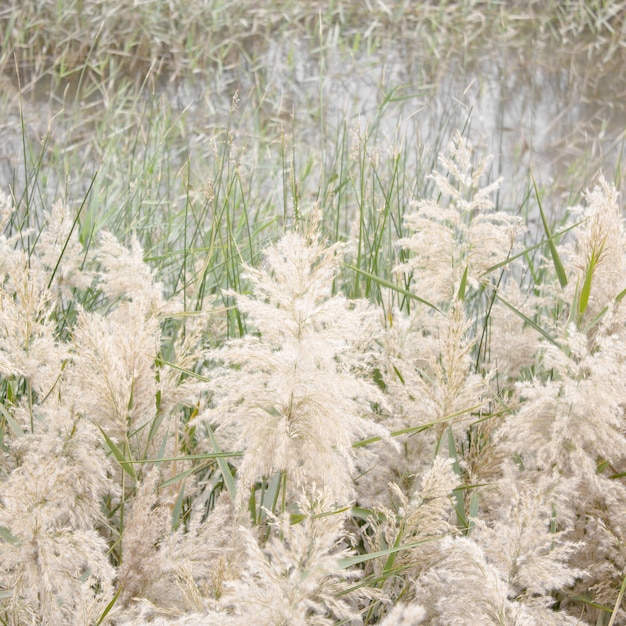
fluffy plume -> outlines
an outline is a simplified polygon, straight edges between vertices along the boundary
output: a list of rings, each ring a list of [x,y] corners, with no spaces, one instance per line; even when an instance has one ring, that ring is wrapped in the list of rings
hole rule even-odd
[[[114,491],[107,476],[108,463],[98,446],[94,428],[60,406],[37,411],[36,434],[25,434],[15,442],[12,451],[16,458],[15,466],[2,486],[0,506],[0,525],[7,533],[0,545],[0,585],[11,594],[6,606],[9,623],[13,625],[48,623],[78,625],[92,622],[97,618],[113,595],[112,586],[114,571],[107,558],[108,547],[94,527],[101,517],[99,506],[100,499],[107,493]]]
[[[626,517],[622,503],[626,490],[620,482],[610,479],[607,470],[620,475],[620,470],[626,466],[626,442],[623,431],[624,366],[622,341],[616,337],[597,335],[591,351],[587,336],[569,325],[561,348],[549,346],[544,347],[544,365],[551,374],[545,382],[535,379],[520,386],[523,403],[520,409],[507,417],[501,433],[510,454],[518,454],[524,466],[523,479],[551,485],[557,493],[577,495],[561,499],[555,513],[556,523],[566,523],[571,529],[568,536],[584,543],[573,562],[588,573],[583,582],[577,585],[578,592],[592,593],[595,602],[609,604],[615,601],[626,565],[625,539]]]
[[[499,180],[482,187],[482,180],[488,165],[488,159],[473,164],[473,149],[470,143],[457,132],[449,144],[446,154],[440,155],[439,160],[447,174],[435,170],[431,176],[442,200],[418,200],[414,211],[406,216],[405,225],[412,231],[411,235],[398,241],[398,245],[413,253],[407,262],[398,266],[395,271],[412,273],[416,292],[423,298],[436,304],[450,302],[458,292],[465,274],[468,285],[475,289],[489,280],[489,268],[507,259],[512,249],[515,237],[520,228],[519,220],[503,212],[495,211],[491,195],[499,186]]]
[[[585,576],[585,572],[571,565],[584,545],[567,540],[569,529],[558,529],[559,511],[566,499],[554,482],[539,480],[533,484],[524,484],[515,468],[508,465],[504,475],[498,484],[497,494],[498,506],[491,512],[492,522],[476,520],[471,537],[482,547],[487,559],[498,571],[502,579],[510,585],[516,599],[528,602],[535,608],[541,606],[547,609],[555,602],[550,593],[554,590],[564,589],[572,586],[576,579]]]
[[[53,293],[59,298],[61,303],[66,302],[72,297],[74,289],[84,289],[90,285],[94,277],[93,272],[86,270],[84,266],[87,259],[86,253],[78,238],[78,229],[68,206],[62,202],[58,201],[53,204],[51,211],[45,213],[46,224],[42,230],[37,243],[37,259],[41,265]]]
[[[100,285],[105,294],[110,300],[114,301],[120,298],[131,300],[136,303],[142,302],[150,314],[160,311],[165,304],[161,284],[154,280],[153,273],[143,259],[143,250],[136,236],[132,238],[130,250],[122,245],[114,236],[106,232],[101,233],[97,257],[102,267],[100,275]]]
[[[376,316],[365,302],[347,302],[343,296],[332,294],[333,281],[340,259],[338,245],[326,248],[316,239],[292,233],[266,251],[266,269],[245,268],[253,284],[254,297],[236,295],[238,308],[247,315],[247,322],[257,332],[229,343],[211,356],[225,365],[210,385],[214,393],[214,407],[204,415],[204,420],[219,425],[220,444],[245,450],[238,474],[242,492],[255,481],[280,470],[285,471],[290,486],[305,490],[314,484],[325,487],[339,501],[344,502],[353,496],[352,477],[355,464],[354,441],[369,434],[384,434],[384,430],[366,418],[372,402],[383,402],[378,389],[365,378],[371,356],[372,340],[377,331]]]
[[[67,356],[66,349],[57,342],[55,324],[52,318],[53,308],[51,293],[42,283],[41,276],[34,270],[29,269],[28,255],[14,253],[5,267],[6,274],[0,277],[0,335],[0,374],[6,377],[15,377],[22,376],[27,379],[36,393],[46,395],[52,388],[59,375],[63,359]]]
[[[400,603],[395,605],[380,624],[382,626],[415,626],[423,622],[426,616],[426,612],[424,608],[417,604],[404,604]]]
[[[381,585],[387,601],[392,603],[401,597],[406,597],[408,588],[407,579],[417,577],[430,568],[440,559],[439,542],[443,536],[457,532],[451,521],[453,517],[452,491],[458,484],[458,479],[452,469],[450,461],[438,456],[430,468],[420,478],[421,485],[415,489],[411,498],[407,498],[399,487],[393,484],[388,487],[394,498],[394,510],[383,507],[376,507],[376,515],[369,518],[368,523],[361,528],[362,539],[371,553],[383,551],[392,546],[410,546],[392,557],[394,566],[406,573],[406,577],[384,576],[389,568],[389,559],[387,555],[373,560],[368,563],[365,570],[367,574],[384,581]]]
[[[618,195],[615,187],[600,176],[598,182],[592,189],[585,192],[585,206],[572,208],[574,221],[584,220],[584,224],[576,232],[575,245],[569,247],[569,264],[575,271],[569,283],[565,298],[576,305],[575,316],[582,328],[583,320],[588,323],[607,307],[612,308],[621,308],[615,298],[626,287],[626,242],[621,208],[618,203]],[[611,321],[616,327],[625,314],[621,311],[619,319]]]
[[[83,413],[98,424],[108,435],[118,441],[123,441],[127,430],[137,431],[146,435],[145,429],[139,430],[154,418],[156,389],[154,365],[159,348],[159,326],[157,318],[146,317],[145,311],[140,309],[124,319],[114,315],[104,316],[94,313],[80,312],[74,334],[75,353],[69,378],[75,393],[76,405]]]
[[[222,604],[230,607],[249,622],[265,626],[280,624],[299,626],[329,626],[340,620],[356,619],[357,615],[349,603],[349,595],[345,595],[352,579],[359,574],[341,565],[341,560],[351,555],[346,539],[343,514],[320,515],[325,497],[304,507],[302,521],[292,524],[288,515],[273,519],[271,536],[263,547],[249,530],[241,528],[241,537],[246,549],[246,564],[239,579],[229,585],[230,591],[223,597]]]
[[[520,600],[511,586],[502,576],[494,564],[490,562],[479,545],[468,538],[445,538],[441,545],[441,558],[437,566],[428,572],[417,583],[417,598],[427,611],[427,623],[436,626],[467,626],[478,624],[498,626],[505,624],[512,626],[542,626],[546,625],[561,626],[579,624],[578,620],[563,613],[556,613],[545,607],[545,603],[525,602]]]
[[[486,403],[489,375],[485,376],[476,373],[472,351],[475,342],[471,335],[470,323],[461,304],[457,300],[446,313],[427,314],[421,309],[417,309],[408,316],[398,313],[394,315],[392,324],[386,331],[382,341],[383,348],[380,369],[389,397],[388,401],[392,408],[389,424],[393,431],[410,430],[409,434],[398,438],[401,446],[402,454],[382,450],[378,453],[384,461],[371,481],[379,480],[379,487],[372,492],[381,492],[388,481],[410,484],[409,475],[414,475],[428,468],[435,450],[441,446],[442,438],[448,428],[456,440],[464,439],[467,424]]]
[[[526,468],[556,473],[566,476],[592,476],[596,473],[598,458],[616,460],[626,456],[626,446],[622,426],[626,375],[622,356],[623,348],[620,341],[610,337],[601,339],[593,352],[588,351],[587,338],[570,325],[562,347],[545,345],[543,365],[552,375],[544,382],[536,379],[520,385],[520,392],[524,401],[519,411],[507,417],[506,426],[502,434],[507,437],[511,453],[520,455]]]

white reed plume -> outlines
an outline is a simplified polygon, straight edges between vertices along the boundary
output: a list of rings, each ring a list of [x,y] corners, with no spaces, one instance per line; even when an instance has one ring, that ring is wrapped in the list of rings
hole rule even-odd
[[[490,280],[490,267],[507,260],[520,227],[520,219],[500,211],[494,211],[494,203],[490,196],[499,188],[500,180],[481,186],[490,159],[473,164],[473,147],[457,130],[445,154],[440,155],[439,160],[446,173],[434,170],[431,176],[435,183],[439,198],[419,200],[415,205],[415,210],[406,216],[405,225],[412,231],[411,235],[398,241],[399,246],[412,252],[412,257],[396,268],[397,272],[412,273],[415,293],[435,304],[450,302],[458,292],[465,275],[467,286],[476,289]]]
[[[98,444],[99,435],[91,424],[82,420],[65,407],[50,402],[44,407],[37,407],[35,413],[37,424],[33,434],[25,434],[15,440],[10,450],[14,460],[12,470],[2,485],[0,501],[0,525],[7,534],[0,543],[0,586],[10,594],[4,603],[11,626],[27,624],[65,624],[78,626],[96,621],[112,597],[114,571],[108,560],[108,546],[95,527],[101,522],[100,501],[105,494],[115,492],[108,478],[109,463]]]
[[[209,356],[224,363],[224,367],[213,375],[213,408],[202,416],[204,420],[219,425],[220,442],[245,451],[237,474],[244,492],[255,481],[278,471],[286,472],[289,486],[306,489],[314,484],[325,487],[339,501],[345,502],[353,496],[352,476],[355,465],[354,441],[369,434],[384,434],[384,430],[366,417],[373,402],[382,402],[381,393],[366,377],[378,328],[376,313],[363,301],[348,302],[342,295],[332,295],[334,277],[341,260],[339,244],[326,249],[315,235],[308,237],[290,232],[265,252],[265,268],[258,270],[247,266],[246,271],[253,285],[253,296],[235,295],[238,306],[255,332],[233,341]]]

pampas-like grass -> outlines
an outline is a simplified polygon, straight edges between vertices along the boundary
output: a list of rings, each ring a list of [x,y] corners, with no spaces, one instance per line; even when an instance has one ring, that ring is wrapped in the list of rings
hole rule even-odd
[[[440,559],[440,541],[443,536],[456,534],[457,530],[453,522],[453,505],[450,495],[458,483],[458,478],[454,473],[449,460],[437,456],[430,468],[419,478],[419,484],[408,498],[397,484],[388,485],[392,501],[390,508],[380,506],[375,509],[377,513],[360,532],[370,553],[384,552],[389,546],[402,545],[413,546],[395,556],[394,565],[405,573],[402,577],[385,577],[385,570],[389,568],[388,555],[372,560],[365,568],[367,574],[383,581],[381,585],[386,603],[392,605],[400,598],[410,597],[413,593],[411,581],[418,578]],[[384,618],[389,621],[394,610]]]
[[[415,203],[415,210],[407,214],[405,222],[412,234],[398,241],[398,245],[413,253],[406,262],[397,266],[396,271],[412,274],[416,292],[423,298],[435,304],[451,302],[464,281],[473,289],[492,281],[491,267],[507,259],[521,226],[519,219],[501,211],[494,211],[495,204],[491,196],[499,188],[500,180],[484,185],[483,180],[490,159],[483,159],[475,163],[473,146],[457,132],[446,150],[438,159],[446,173],[435,170],[431,175],[439,193],[436,199],[423,199]]]
[[[245,547],[245,563],[238,579],[229,584],[229,589],[222,599],[223,606],[231,606],[241,617],[241,623],[255,623],[260,625],[289,624],[300,626],[329,626],[341,620],[352,620],[359,617],[350,602],[351,596],[359,596],[358,586],[350,593],[351,584],[360,576],[358,572],[341,566],[341,560],[351,555],[344,528],[345,517],[341,514],[321,515],[327,505],[324,495],[317,494],[316,502],[300,501],[303,518],[297,525],[291,522],[288,515],[272,519],[270,537],[262,547],[249,529],[242,528],[240,537]]]
[[[564,613],[557,613],[545,608],[544,602],[531,600],[527,603],[518,600],[507,580],[502,578],[495,564],[491,563],[479,545],[468,538],[445,538],[441,546],[441,561],[418,581],[417,595],[418,601],[426,610],[426,618],[424,622],[433,626],[453,625],[458,626],[470,626],[476,624],[518,626],[533,626],[546,625],[561,626],[579,624],[579,620]]]
[[[65,407],[52,405],[37,410],[35,434],[26,433],[14,442],[11,452],[15,460],[9,476],[2,484],[2,503],[0,507],[0,525],[10,533],[0,544],[0,585],[12,592],[5,607],[8,623],[15,626],[26,624],[86,624],[95,621],[112,598],[115,572],[108,558],[106,541],[96,530],[102,522],[100,499],[115,490],[108,477],[108,462],[98,444],[98,434],[92,425],[83,421]]]
[[[616,332],[623,322],[624,316],[623,307],[615,299],[626,286],[625,274],[626,270],[626,239],[622,210],[618,202],[618,195],[614,185],[607,182],[601,174],[596,184],[584,193],[584,205],[572,208],[572,219],[584,222],[576,232],[574,243],[568,247],[571,276],[565,296],[571,302],[575,300],[578,309],[573,311],[575,320],[581,328],[592,326],[587,330],[595,332],[597,327],[594,321],[606,308],[610,308],[613,316],[618,315],[617,319],[613,319],[611,332]]]
[[[247,266],[246,271],[253,285],[253,296],[236,295],[237,305],[244,314],[252,332],[240,339],[234,339],[209,356],[225,366],[214,374],[210,384],[214,406],[201,417],[204,421],[218,426],[217,434],[221,444],[245,451],[238,468],[239,494],[243,500],[254,482],[283,471],[292,494],[316,487],[325,489],[337,503],[347,503],[354,497],[353,476],[357,454],[351,444],[368,435],[385,435],[385,430],[367,418],[373,403],[383,403],[379,389],[366,377],[375,345],[373,341],[378,333],[377,315],[364,301],[348,302],[342,295],[332,295],[333,283],[340,261],[340,245],[325,247],[315,236],[289,233],[265,252],[265,269],[258,270]]]
[[[447,173],[432,174],[441,197],[417,202],[395,276],[405,273],[407,289],[397,291],[422,302],[380,313],[371,303],[341,295],[343,243],[325,244],[319,224],[287,234],[265,249],[261,267],[243,266],[251,292],[226,291],[239,311],[242,334],[239,338],[207,337],[209,312],[185,310],[195,286],[185,283],[183,298],[168,297],[135,237],[128,247],[107,233],[91,251],[81,247],[68,206],[57,203],[45,217],[47,226],[30,249],[23,249],[24,236],[0,234],[0,387],[5,394],[0,412],[0,618],[7,624],[209,625],[446,624],[600,624],[602,613],[614,612],[613,625],[625,617],[619,603],[626,565],[624,398],[626,394],[622,272],[626,247],[616,190],[603,179],[586,195],[581,221],[564,245],[552,238],[549,255],[570,260],[563,287],[520,280],[522,259],[508,263],[519,222],[494,210],[484,160],[475,165],[471,145],[457,134],[440,162]],[[0,194],[0,223],[10,224],[14,209],[10,198]],[[523,337],[520,349],[488,344]],[[544,264],[536,276],[549,276],[551,265]]]
[[[626,492],[618,479],[626,461],[626,442],[623,425],[625,388],[623,314],[618,296],[623,282],[621,272],[626,249],[615,189],[602,178],[593,190],[586,193],[587,206],[577,212],[585,218],[574,239],[563,251],[571,259],[569,283],[563,294],[572,304],[564,309],[567,316],[558,321],[558,344],[542,341],[535,374],[531,380],[518,383],[520,407],[508,415],[500,432],[501,444],[511,458],[518,458],[523,471],[513,480],[534,482],[551,495],[554,509],[554,526],[567,528],[566,537],[581,543],[572,563],[587,573],[566,595],[579,597],[582,588],[599,604],[613,604],[618,594],[626,564],[623,546],[625,517],[622,503]],[[587,607],[585,611],[593,615],[593,609]],[[618,621],[624,613],[618,609]]]
[[[94,273],[86,268],[86,254],[79,239],[74,217],[66,204],[56,201],[49,212],[44,213],[45,225],[37,241],[37,259],[46,275],[50,289],[62,305],[71,302],[76,290],[89,288],[94,277]]]

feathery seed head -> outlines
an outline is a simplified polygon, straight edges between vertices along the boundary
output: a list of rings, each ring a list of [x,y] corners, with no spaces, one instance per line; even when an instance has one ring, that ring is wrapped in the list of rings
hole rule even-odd
[[[332,296],[332,285],[340,259],[338,245],[327,249],[315,238],[289,233],[267,251],[265,270],[246,269],[253,283],[253,297],[236,295],[238,307],[247,314],[248,323],[258,332],[233,341],[211,355],[225,364],[211,384],[214,395],[214,406],[203,418],[219,424],[221,436],[245,452],[238,472],[243,491],[256,480],[280,470],[287,471],[288,481],[304,489],[314,483],[326,486],[342,503],[353,497],[352,474],[355,462],[354,441],[371,433],[384,434],[385,430],[363,417],[370,411],[370,402],[383,402],[380,392],[366,377],[378,327],[376,315],[365,302],[348,303],[342,295]]]

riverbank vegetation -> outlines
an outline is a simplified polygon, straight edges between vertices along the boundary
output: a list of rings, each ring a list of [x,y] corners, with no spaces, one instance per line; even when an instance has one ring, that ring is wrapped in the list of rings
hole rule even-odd
[[[3,109],[0,217],[0,624],[384,624],[620,624],[626,620],[625,349],[626,239],[623,216],[622,111],[618,81],[626,32],[620,2],[276,3],[175,2],[109,3],[1,3]],[[541,102],[541,90],[576,96],[555,112]],[[510,112],[529,105],[532,121]]]

